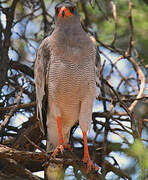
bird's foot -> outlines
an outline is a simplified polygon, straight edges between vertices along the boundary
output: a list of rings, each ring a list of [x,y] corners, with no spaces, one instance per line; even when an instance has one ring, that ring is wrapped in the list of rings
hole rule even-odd
[[[73,149],[73,147],[72,149],[70,144],[66,144],[66,145],[61,144],[57,146],[53,153],[53,158],[55,159],[56,156],[59,151],[60,151],[62,155],[65,148],[66,149],[67,149],[71,151],[72,153]]]
[[[90,157],[86,156],[84,156],[82,160],[83,163],[87,163],[87,173],[88,173],[92,170],[90,169],[94,169],[96,172],[99,168],[90,160]]]
[[[61,153],[62,154],[63,154],[64,148],[65,147],[61,144],[57,146],[53,153],[53,158],[55,159],[56,156],[59,150]]]

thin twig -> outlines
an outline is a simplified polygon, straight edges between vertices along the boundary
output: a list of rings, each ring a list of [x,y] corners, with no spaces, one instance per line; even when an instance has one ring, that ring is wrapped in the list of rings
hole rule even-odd
[[[112,46],[114,46],[115,42],[117,38],[117,17],[116,4],[112,1],[110,2],[112,6],[112,10],[114,21],[114,25],[115,23],[114,27],[115,26],[113,39],[111,45]]]
[[[131,55],[131,51],[133,46],[133,39],[134,31],[133,27],[132,14],[132,5],[133,3],[129,0],[128,0],[129,6],[129,13],[128,17],[129,21],[129,30],[130,34],[129,39],[129,46],[127,51],[127,55]]]
[[[131,63],[132,63],[135,68],[137,73],[138,73],[140,80],[141,84],[140,82],[140,89],[136,98],[139,99],[137,98],[142,98],[144,92],[146,80],[145,79],[144,73],[143,72],[139,66],[135,61],[133,57],[130,57],[129,59]],[[131,113],[134,109],[134,108],[136,105],[138,101],[139,100],[135,100],[130,106],[129,109]]]
[[[46,151],[45,150],[41,148],[32,141],[25,135],[24,136],[30,144],[34,146],[35,148],[40,150],[41,152],[45,153]]]
[[[19,94],[16,99],[17,99],[16,106],[14,106],[6,116],[4,120],[0,125],[0,132],[4,127],[5,129],[5,127],[8,123],[10,119],[13,115],[16,110],[16,108],[19,104],[20,103],[23,91],[23,88],[21,88],[21,90]]]

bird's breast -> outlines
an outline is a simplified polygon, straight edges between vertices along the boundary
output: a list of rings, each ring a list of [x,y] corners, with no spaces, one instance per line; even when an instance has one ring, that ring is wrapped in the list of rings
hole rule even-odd
[[[63,60],[64,59],[56,58],[56,60],[50,65],[49,76],[49,92],[51,95],[53,97],[61,99],[73,98],[77,99],[76,98],[80,99],[87,95],[86,94],[90,93],[90,95],[93,94],[93,90],[95,87],[96,86],[95,81],[95,74],[93,66],[91,62],[86,62],[79,64],[73,64],[72,62]]]
[[[59,58],[62,60],[68,61],[74,64],[79,64],[83,61],[83,57],[87,56],[86,55],[87,50],[86,52],[83,48],[77,46],[69,47],[71,46],[63,47],[59,46],[61,47],[57,47],[55,48],[54,57]]]
[[[49,78],[48,86],[49,92],[50,97],[57,101],[58,102],[66,102],[70,104],[70,101],[74,103],[75,102],[81,101],[84,97],[89,96],[94,96],[95,93],[96,95],[96,86],[94,66],[95,58],[96,58],[95,53],[96,55],[95,49],[91,42],[87,43],[87,45],[86,45],[84,40],[80,39],[79,41],[73,40],[73,42],[70,38],[69,42],[67,39],[67,42],[62,44],[61,42],[57,43],[52,43],[51,50],[51,60],[50,67],[48,72]]]

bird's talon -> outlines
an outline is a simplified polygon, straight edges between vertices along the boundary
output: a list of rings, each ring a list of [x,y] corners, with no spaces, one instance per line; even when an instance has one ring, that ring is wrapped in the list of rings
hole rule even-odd
[[[72,153],[73,149],[73,147],[72,149],[70,144],[64,145],[61,144],[57,146],[53,153],[53,158],[55,159],[56,156],[59,151],[62,153],[60,154],[63,154],[64,148],[70,150]]]
[[[63,145],[58,145],[54,151],[53,154],[53,156],[54,160],[56,156],[59,150],[60,150],[61,154],[63,154],[64,149]]]
[[[87,163],[87,173],[88,173],[92,170],[90,169],[94,169],[96,172],[99,168],[89,159],[91,158],[85,157],[82,159],[83,163]]]

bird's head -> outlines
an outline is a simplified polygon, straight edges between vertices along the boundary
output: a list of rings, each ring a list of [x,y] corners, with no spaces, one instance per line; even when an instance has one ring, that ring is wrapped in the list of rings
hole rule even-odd
[[[79,16],[76,5],[71,2],[67,1],[59,3],[55,6],[55,21],[59,23],[64,23],[70,21],[74,21],[79,20]]]

